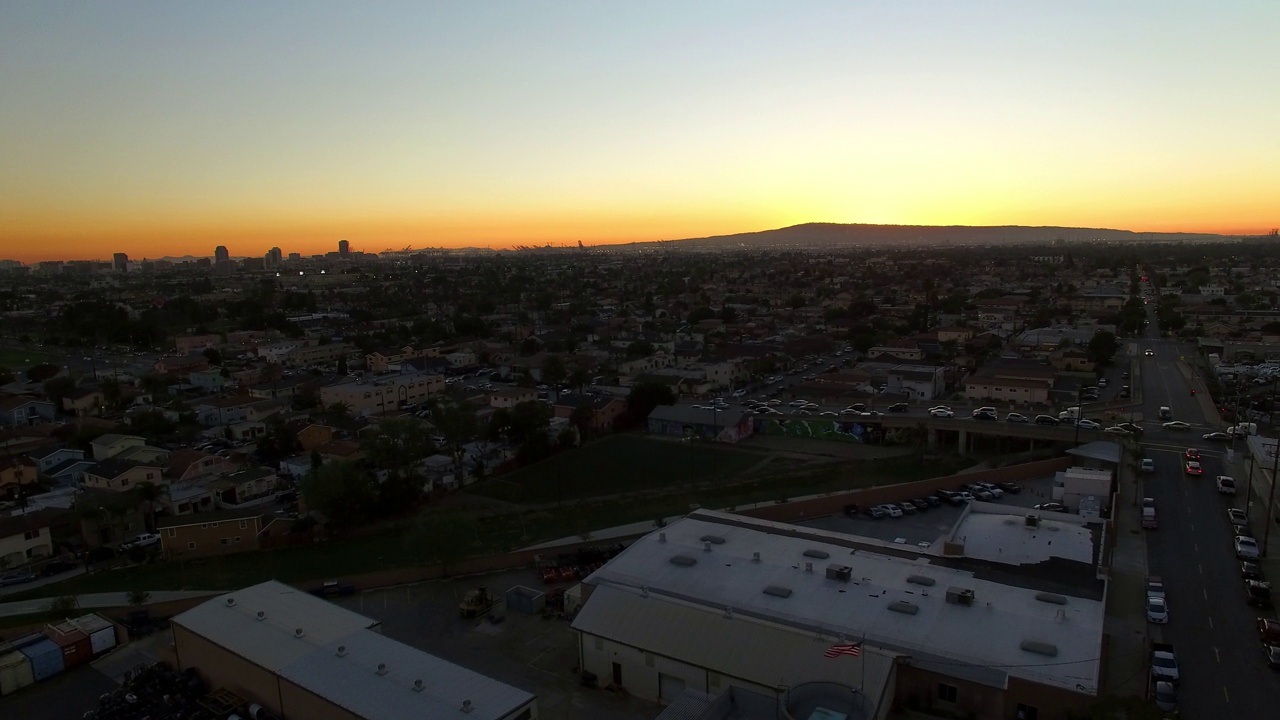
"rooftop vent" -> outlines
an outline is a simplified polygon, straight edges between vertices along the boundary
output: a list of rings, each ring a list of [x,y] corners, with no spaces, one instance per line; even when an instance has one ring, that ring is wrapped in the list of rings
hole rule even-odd
[[[729,607],[725,607],[723,617],[726,619],[733,619],[733,615],[734,613],[733,608]]]
[[[665,532],[660,532],[658,537],[659,541],[660,542],[664,542],[664,544],[667,540]]]
[[[829,564],[826,569],[826,578],[842,582],[849,582],[851,578],[852,567],[848,566],[836,564]]]
[[[341,658],[346,657],[347,653],[346,647],[344,645],[340,645],[337,649],[336,655]]]
[[[685,567],[693,567],[697,562],[696,558],[688,555],[680,554],[671,557],[669,562],[678,566]]]
[[[1031,640],[1024,640],[1020,646],[1022,650],[1050,657],[1055,657],[1059,654],[1057,646],[1049,643]]]
[[[422,692],[424,689],[424,682],[420,679],[414,679],[413,689],[414,692]]]
[[[704,541],[704,546],[703,548],[704,552],[710,552],[712,548],[712,543],[709,541]]]
[[[379,663],[377,667],[376,674],[380,676],[386,675],[388,671],[387,667],[385,663]]]
[[[474,707],[472,701],[468,699],[469,700],[464,700],[461,707],[461,711],[464,713],[469,713],[473,711]]]
[[[1029,528],[1037,528],[1039,524],[1039,517],[1035,514],[1026,514],[1024,520],[1025,526]]]
[[[257,611],[256,616],[257,620],[261,621],[265,620],[266,616],[265,611]]]
[[[972,605],[975,597],[973,589],[952,586],[947,589],[946,598],[947,603],[967,606]]]
[[[805,572],[811,573],[813,570],[813,563],[811,562],[806,562],[805,565],[805,569],[804,567]]]
[[[826,551],[818,549],[807,549],[802,553],[806,557],[821,559],[826,559],[830,557],[830,554]]]
[[[1060,605],[1067,605],[1067,598],[1064,596],[1059,594],[1044,592],[1040,592],[1035,595],[1035,599],[1042,602]]]
[[[913,603],[902,601],[894,601],[888,605],[888,610],[902,614],[915,615],[919,612],[919,606]]]
[[[295,628],[294,634],[296,638],[303,638],[305,634],[303,628],[299,627],[300,628]]]
[[[236,603],[234,597],[227,597],[224,602],[227,607],[234,607]]]
[[[763,592],[764,594],[780,598],[788,598],[794,593],[791,589],[786,587],[775,585],[769,585],[764,588]]]
[[[645,598],[649,598],[649,590],[648,586],[643,586],[640,588],[641,592],[641,596]]]
[[[727,541],[723,537],[714,535],[705,535],[700,538],[701,541],[708,543],[717,544],[723,544]]]
[[[909,575],[906,580],[909,583],[930,587],[934,586],[937,583],[935,579],[927,576],[919,575]]]
[[[761,562],[761,556],[760,552],[753,552],[752,561],[757,563]]]

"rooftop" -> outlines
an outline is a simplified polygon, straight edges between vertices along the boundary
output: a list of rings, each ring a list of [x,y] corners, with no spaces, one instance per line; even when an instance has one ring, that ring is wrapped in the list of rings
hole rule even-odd
[[[1097,692],[1105,605],[1092,585],[1073,592],[1071,584],[1059,584],[1053,593],[1038,591],[1033,581],[1022,585],[1005,582],[1016,575],[1007,566],[988,569],[983,559],[946,558],[909,547],[875,548],[839,534],[708,511],[700,511],[638,541],[586,580],[590,585],[639,590],[714,608],[733,608],[734,614],[813,631],[866,639],[869,644],[913,656],[918,667],[938,666],[940,673],[1003,687],[1008,675],[1085,692]],[[978,546],[990,548],[1004,536],[1003,519],[976,519],[974,527],[990,535]],[[971,604],[957,604],[946,599],[950,588],[972,590]],[[848,580],[827,578],[827,565],[848,566]],[[1041,649],[1052,645],[1052,656],[1025,649],[1029,645]],[[1057,556],[1053,563],[1089,567]],[[893,608],[904,603],[912,609],[909,614]],[[1076,531],[1059,528],[1064,537],[1074,537]],[[1035,551],[1028,551],[1026,561],[1032,563]],[[786,591],[765,593],[771,587]]]

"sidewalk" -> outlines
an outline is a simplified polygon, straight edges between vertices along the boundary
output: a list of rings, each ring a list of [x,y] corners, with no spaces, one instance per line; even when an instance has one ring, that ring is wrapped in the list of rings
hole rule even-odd
[[[1147,625],[1144,605],[1147,562],[1145,539],[1135,505],[1141,482],[1141,475],[1136,483],[1132,478],[1123,478],[1112,514],[1116,537],[1111,556],[1110,574],[1104,632],[1109,636],[1103,685],[1104,693],[1120,696],[1132,695],[1145,698],[1147,690]]]
[[[130,605],[128,593],[124,592],[92,593],[75,596],[79,608],[87,610],[97,608],[126,607]],[[15,602],[0,603],[0,617],[7,617],[44,613],[55,598],[50,597],[33,599]],[[151,593],[148,603],[154,603],[219,595],[226,591],[156,591]]]

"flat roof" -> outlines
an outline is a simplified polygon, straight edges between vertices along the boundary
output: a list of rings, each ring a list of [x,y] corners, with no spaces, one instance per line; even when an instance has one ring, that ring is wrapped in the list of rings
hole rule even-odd
[[[436,719],[499,720],[535,700],[534,695],[368,630],[359,630],[318,647],[280,670],[281,677],[368,720]],[[464,701],[470,701],[470,711],[462,710]]]
[[[969,512],[964,514],[951,534],[954,541],[963,544],[965,557],[1014,565],[1036,564],[1058,558],[1091,564],[1094,557],[1094,532],[1077,517],[1078,522],[1058,513],[1027,510],[1019,513],[1003,513]],[[1037,518],[1036,527],[1029,527],[1026,522],[1026,514],[1034,514]]]
[[[380,623],[277,581],[269,581],[215,597],[173,618],[172,622],[221,646],[255,664],[274,672],[331,641],[362,629],[377,627]],[[258,611],[264,613],[262,620],[257,617]]]
[[[911,655],[919,666],[1003,688],[1008,675],[1082,692],[1097,693],[1105,607],[1092,588],[1073,596],[1068,586],[1050,602],[1035,588],[991,580],[1009,568],[990,573],[958,566],[955,561],[908,547],[880,548],[850,542],[847,535],[702,510],[638,540],[586,580],[589,585],[651,590],[655,594],[738,613],[784,625],[867,640],[871,645]],[[974,591],[970,606],[946,602],[947,590],[953,586]],[[827,579],[825,572],[830,563],[849,567],[850,580]],[[1026,642],[1056,647],[1052,657],[1023,649]],[[772,585],[791,591],[785,598],[763,592]],[[915,607],[912,615],[890,607],[899,601]],[[920,575],[934,580],[932,585],[915,582]]]

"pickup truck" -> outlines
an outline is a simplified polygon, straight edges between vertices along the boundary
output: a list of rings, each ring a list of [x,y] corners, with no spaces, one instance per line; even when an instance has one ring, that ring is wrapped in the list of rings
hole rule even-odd
[[[1236,495],[1236,485],[1234,480],[1231,476],[1223,475],[1219,475],[1216,479],[1216,488],[1219,493],[1229,495]]]
[[[1177,683],[1180,677],[1173,644],[1153,642],[1151,646],[1151,673],[1157,681],[1166,681]]]

